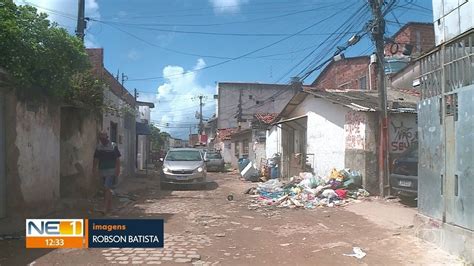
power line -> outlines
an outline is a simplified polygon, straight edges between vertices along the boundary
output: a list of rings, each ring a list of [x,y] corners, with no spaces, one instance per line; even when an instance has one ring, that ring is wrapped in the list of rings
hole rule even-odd
[[[129,27],[151,31],[166,32],[170,33],[189,34],[201,35],[218,36],[223,36],[246,37],[272,37],[291,36],[297,36],[293,34],[287,33],[226,33],[214,32],[194,31],[174,30],[144,27],[138,26],[124,25],[122,26]],[[303,33],[296,35],[298,36],[319,36],[334,35],[334,33]],[[117,23],[109,22],[92,19],[90,20],[98,22],[108,25],[113,24],[119,24]]]
[[[273,46],[293,37],[304,32],[305,31],[316,26],[321,23],[333,17],[332,15],[331,15],[308,26],[304,28],[289,36],[283,38],[264,46],[236,57],[211,65],[207,66],[201,68],[186,72],[186,73],[175,75],[170,75],[165,77],[163,76],[145,78],[141,78],[131,79],[128,81],[136,81],[151,80],[167,78],[173,76],[179,76],[207,69],[219,66],[240,59],[258,52]]]
[[[296,64],[291,68],[283,75],[278,79],[274,82],[278,83],[288,75],[294,70],[300,66],[305,61],[311,56],[321,47],[327,42],[330,40],[330,36],[329,36],[318,45],[308,54],[305,56]],[[355,13],[350,16],[349,17],[343,24],[336,29],[336,31],[339,31],[355,17],[359,17],[357,15],[361,12],[366,5],[362,5]],[[343,34],[339,34],[338,38],[340,38],[346,35],[346,34],[341,33]],[[344,9],[345,10],[349,8]]]
[[[270,20],[300,14],[305,13],[322,10],[326,7],[334,6],[334,4],[330,5],[311,9],[300,10],[279,15],[261,18],[251,19],[250,20],[238,21],[219,23],[197,24],[184,24],[162,23],[139,23],[135,24],[116,22],[112,22],[115,23],[124,25],[145,26],[160,26],[183,27],[203,27],[220,26],[227,25],[240,24],[254,22]]]
[[[324,47],[319,53],[312,61],[309,65],[302,69],[296,76],[301,76],[305,79],[315,71],[323,67],[327,62],[332,61],[328,59],[323,59],[327,57],[327,54],[332,54],[334,55],[341,52],[347,48],[347,45],[341,46],[342,47],[337,46],[343,39],[344,35],[339,35],[339,38],[333,40]],[[359,10],[354,13],[354,15],[338,28],[338,31],[345,27],[342,31],[349,31],[355,28],[355,27],[359,27],[360,23],[364,21],[364,12],[368,11],[368,7],[364,3]],[[363,32],[363,29],[358,31],[356,35],[359,36],[359,40],[362,36],[358,35]],[[336,52],[331,53],[334,47],[338,48]],[[323,64],[320,60],[324,60]],[[352,18],[356,18],[355,20]]]

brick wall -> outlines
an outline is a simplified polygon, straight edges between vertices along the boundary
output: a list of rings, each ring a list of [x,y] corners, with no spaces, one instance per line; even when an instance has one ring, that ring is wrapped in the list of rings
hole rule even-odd
[[[394,40],[395,44],[387,44],[385,47],[385,55],[388,56],[402,55],[404,49],[406,44],[409,44],[413,46],[412,55],[414,58],[428,51],[435,46],[435,40],[433,24],[421,23],[407,23],[396,33],[392,36],[392,40]]]
[[[313,83],[312,86],[318,89],[335,89],[348,90],[346,89],[357,90],[362,89],[369,90],[369,68],[370,56],[363,56],[361,57],[347,58],[337,62],[331,62]],[[372,89],[375,89],[376,80],[375,71],[375,67],[371,68]],[[363,80],[365,77],[365,87]]]
[[[86,49],[92,66],[93,72],[97,77],[107,84],[112,92],[117,96],[125,101],[132,106],[135,106],[135,102],[134,98],[116,79],[108,70],[104,68],[104,61],[103,63],[104,53],[103,48],[89,48]]]

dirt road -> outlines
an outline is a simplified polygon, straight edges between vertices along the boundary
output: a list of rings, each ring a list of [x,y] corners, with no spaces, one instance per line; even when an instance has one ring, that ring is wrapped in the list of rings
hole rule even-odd
[[[0,265],[26,264],[32,262],[36,265],[62,264],[150,264],[173,265],[179,264],[212,265],[457,265],[459,261],[431,245],[423,242],[414,237],[410,218],[417,210],[402,206],[398,203],[377,199],[366,202],[356,203],[347,207],[321,208],[310,210],[274,208],[249,208],[251,197],[242,193],[254,184],[240,181],[235,174],[210,174],[210,179],[214,181],[206,190],[159,190],[157,179],[135,179],[129,185],[139,199],[118,212],[114,217],[146,217],[161,218],[165,220],[165,249],[155,249],[23,250],[24,240],[0,241]],[[353,247],[360,247],[367,255],[361,259],[342,255],[352,253]],[[228,195],[233,195],[233,201],[228,201]]]

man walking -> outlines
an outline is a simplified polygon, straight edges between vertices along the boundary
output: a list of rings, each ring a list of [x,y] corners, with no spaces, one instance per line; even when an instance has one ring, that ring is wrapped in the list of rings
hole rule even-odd
[[[104,211],[107,215],[111,210],[112,204],[112,189],[116,181],[116,179],[120,174],[120,157],[121,155],[116,144],[110,141],[106,132],[101,132],[99,135],[99,143],[96,148],[94,155],[94,172],[99,174],[102,180],[104,187]]]

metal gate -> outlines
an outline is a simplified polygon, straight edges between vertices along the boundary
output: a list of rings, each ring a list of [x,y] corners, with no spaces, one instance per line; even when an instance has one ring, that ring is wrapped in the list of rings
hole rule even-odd
[[[4,115],[5,109],[4,94],[0,91],[0,218],[6,217],[6,171],[5,158],[6,160],[5,153],[5,126]]]
[[[474,103],[474,30],[471,31],[448,43],[441,46],[436,50],[421,59],[421,73],[422,100],[419,105],[419,134],[420,138],[419,181],[419,209],[421,213],[448,223],[473,230],[474,228]]]

